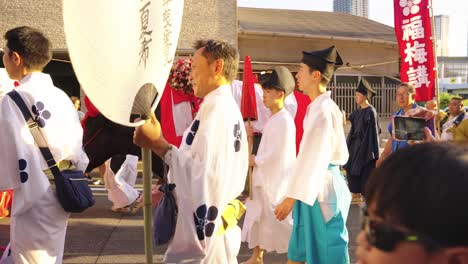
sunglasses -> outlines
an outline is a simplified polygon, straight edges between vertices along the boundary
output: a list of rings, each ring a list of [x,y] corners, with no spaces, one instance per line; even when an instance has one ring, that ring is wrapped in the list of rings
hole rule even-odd
[[[363,206],[362,210],[363,216],[362,225],[362,229],[365,233],[368,241],[371,245],[380,250],[387,252],[392,252],[400,242],[415,242],[420,244],[424,246],[428,251],[432,251],[440,247],[438,243],[431,239],[425,236],[418,234],[410,232],[405,232],[397,229],[389,225],[382,222],[371,220],[369,218],[367,206]]]

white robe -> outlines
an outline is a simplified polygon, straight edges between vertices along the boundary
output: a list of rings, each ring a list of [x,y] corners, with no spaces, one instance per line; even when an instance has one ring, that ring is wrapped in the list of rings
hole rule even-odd
[[[246,202],[247,210],[242,231],[242,240],[248,242],[250,249],[258,245],[262,249],[269,251],[275,251],[279,253],[287,252],[288,248],[289,240],[292,230],[292,218],[290,214],[284,221],[278,221],[274,214],[275,207],[284,200],[289,182],[291,170],[294,164],[296,157],[296,153],[295,138],[296,134],[294,121],[286,109],[282,109],[271,117],[265,126],[260,144],[255,160],[256,166],[254,169],[252,178],[253,184],[253,199]]]
[[[296,162],[292,174],[289,187],[287,191],[287,196],[301,201],[311,206],[318,200],[325,222],[328,222],[334,215],[337,209],[337,195],[334,190],[333,185],[333,178],[331,173],[328,169],[329,164],[338,165],[344,165],[348,158],[348,151],[342,123],[342,112],[336,104],[330,97],[330,92],[325,92],[316,98],[308,107],[306,116],[303,124],[304,132]]]
[[[170,167],[168,178],[170,182],[175,183],[177,202],[179,210],[175,235],[165,254],[165,263],[221,263],[226,264],[237,263],[236,257],[240,249],[241,231],[237,226],[228,230],[224,235],[216,235],[218,228],[222,225],[221,214],[226,205],[243,192],[248,163],[248,148],[246,135],[241,114],[232,96],[229,85],[224,85],[206,95],[200,109],[191,125],[185,132],[180,149],[174,148],[165,155],[165,161]]]
[[[0,139],[0,166],[1,170],[0,185],[0,190],[13,189],[14,195],[10,227],[10,245],[11,252],[6,251],[0,263],[62,263],[66,229],[69,213],[65,212],[59,203],[44,171],[47,166],[19,109],[13,100],[9,96],[5,96],[0,102],[0,125],[2,132]],[[39,115],[31,114],[36,118],[42,119],[45,125],[41,130],[47,140],[51,151],[56,161],[69,160],[79,169],[84,170],[88,163],[88,159],[82,149],[82,129],[72,102],[64,92],[54,86],[49,75],[41,73],[32,73],[24,78],[17,90],[30,110],[34,104],[39,110]]]
[[[293,119],[294,120],[297,113],[298,105],[297,100],[294,94],[294,92],[292,92],[285,98],[284,103],[284,105],[285,109],[289,112]]]
[[[10,79],[5,69],[4,68],[0,68],[0,100],[10,91],[14,88],[14,81]]]
[[[113,209],[121,208],[131,204],[137,200],[139,193],[134,187],[137,177],[138,170],[137,172],[138,157],[133,155],[126,155],[126,159],[116,174],[113,172],[110,165],[111,159],[107,160],[105,163],[106,168],[104,175],[105,188],[107,189],[108,193],[108,197],[109,201],[113,202]]]

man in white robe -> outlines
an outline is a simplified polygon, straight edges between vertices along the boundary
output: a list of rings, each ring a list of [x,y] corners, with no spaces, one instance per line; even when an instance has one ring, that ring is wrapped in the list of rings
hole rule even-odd
[[[0,139],[0,168],[2,168],[0,180],[0,190],[13,189],[14,193],[10,226],[10,244],[1,259],[0,263],[62,263],[66,229],[69,215],[61,206],[51,185],[44,171],[48,169],[46,162],[40,152],[21,112],[17,105],[9,96],[5,96],[0,102],[0,125],[2,132]],[[3,62],[11,79],[20,81],[20,85],[16,90],[25,102],[39,126],[56,161],[68,161],[78,169],[85,170],[88,160],[82,149],[82,131],[75,108],[66,94],[54,86],[49,75],[40,72],[51,59],[50,41],[40,32],[28,27],[17,27],[5,33],[6,44]]]
[[[330,97],[330,93],[326,91],[326,86],[332,78],[335,69],[343,64],[342,59],[334,46],[318,51],[304,52],[300,69],[296,76],[299,87],[310,97],[311,101],[304,122],[304,133],[299,152],[286,193],[287,198],[276,208],[275,214],[279,220],[284,220],[294,207],[293,214],[294,224],[288,251],[289,263],[327,263],[342,264],[349,263],[348,248],[348,235],[346,227],[346,221],[351,200],[351,195],[344,178],[339,169],[339,165],[344,165],[348,158],[348,151],[342,124],[342,112],[336,104]]]
[[[169,165],[168,182],[176,184],[176,196],[178,208],[178,215],[175,233],[165,255],[165,263],[220,263],[227,264],[236,263],[241,241],[241,232],[238,226],[232,227],[223,232],[223,221],[221,216],[225,207],[243,191],[248,163],[248,153],[247,138],[241,114],[232,96],[230,85],[236,74],[239,60],[237,51],[229,43],[213,40],[196,41],[191,76],[195,95],[204,99],[200,109],[190,127],[185,131],[181,146],[177,148],[167,143],[161,132],[160,124],[154,116],[135,131],[134,142],[142,147],[150,148]]]
[[[246,202],[247,210],[242,231],[242,240],[248,242],[249,247],[254,249],[251,258],[244,264],[262,264],[264,251],[283,253],[287,252],[289,239],[292,229],[292,219],[289,215],[288,220],[280,222],[276,218],[274,212],[275,207],[284,200],[291,170],[296,158],[296,138],[295,124],[293,119],[284,106],[285,97],[293,91],[295,84],[294,78],[287,68],[281,66],[275,68],[270,78],[263,85],[263,103],[272,113],[263,130],[263,134],[257,154],[250,157],[250,164],[254,166],[252,179],[253,185],[253,199]]]

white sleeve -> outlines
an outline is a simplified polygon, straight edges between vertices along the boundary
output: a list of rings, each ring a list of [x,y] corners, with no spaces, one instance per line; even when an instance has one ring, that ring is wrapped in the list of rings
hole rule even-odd
[[[206,253],[206,247],[219,226],[221,222],[221,212],[225,205],[240,194],[244,186],[247,163],[247,145],[245,137],[245,130],[239,115],[234,121],[228,109],[223,110],[225,106],[218,104],[217,108],[205,104],[185,134],[181,147],[172,149],[166,160],[170,167],[169,176],[169,181],[176,184],[175,192],[179,211],[176,232],[172,242],[166,254],[166,259],[174,261],[182,259],[203,259]],[[235,151],[236,129],[242,136],[242,140],[238,142],[242,147]],[[240,161],[241,155],[245,161],[245,167]],[[198,129],[194,129],[194,124],[198,122]],[[187,140],[192,132],[193,140]],[[244,168],[243,174],[238,172]]]
[[[297,158],[296,164],[293,170],[292,176],[287,193],[287,197],[295,198],[312,206],[324,185],[329,164],[332,159],[334,142],[334,136],[333,121],[330,113],[324,112],[314,112],[309,115],[311,119],[304,128],[304,135],[301,144],[300,151]]]
[[[24,122],[21,122],[23,118],[19,110],[14,102],[8,97],[4,97],[0,102],[0,126],[2,130],[0,137],[0,167],[2,171],[2,174],[0,178],[0,190],[6,190],[15,189],[20,186],[20,182],[19,159],[18,161],[19,151],[18,147],[24,144],[21,135],[22,135],[21,131],[25,131],[25,133],[29,133],[29,131],[24,129]]]

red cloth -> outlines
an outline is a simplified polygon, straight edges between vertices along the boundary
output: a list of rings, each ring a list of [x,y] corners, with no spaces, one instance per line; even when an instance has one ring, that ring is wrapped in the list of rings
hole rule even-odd
[[[86,120],[89,116],[91,117],[95,117],[100,113],[98,109],[95,107],[87,96],[85,96],[84,101],[87,111],[84,117],[81,122],[83,129],[84,131],[85,127]]]
[[[400,78],[402,82],[408,82],[414,85],[416,91],[415,100],[418,102],[431,100],[435,97],[436,81],[436,61],[434,57],[432,36],[433,32],[431,25],[431,16],[429,6],[432,1],[426,0],[421,0],[417,1],[394,1],[394,26],[396,39],[398,42],[400,58],[403,58],[399,61],[400,67]]]
[[[256,98],[254,85],[255,81],[255,77],[252,71],[251,59],[250,56],[245,56],[244,64],[243,81],[242,87],[241,104],[241,112],[244,120],[257,120],[258,117],[257,112]]]
[[[201,100],[190,94],[186,94],[183,90],[177,90],[173,88],[167,83],[163,93],[160,101],[161,117],[161,129],[165,139],[171,144],[179,147],[182,140],[182,136],[177,136],[174,122],[173,107],[176,104],[184,102],[190,102],[192,107],[192,119],[198,111]]]
[[[306,95],[296,90],[293,92],[297,102],[297,111],[295,116],[296,134],[296,154],[298,154],[300,145],[303,135],[304,130],[303,127],[303,123],[307,110],[307,108],[311,101],[309,97]]]

